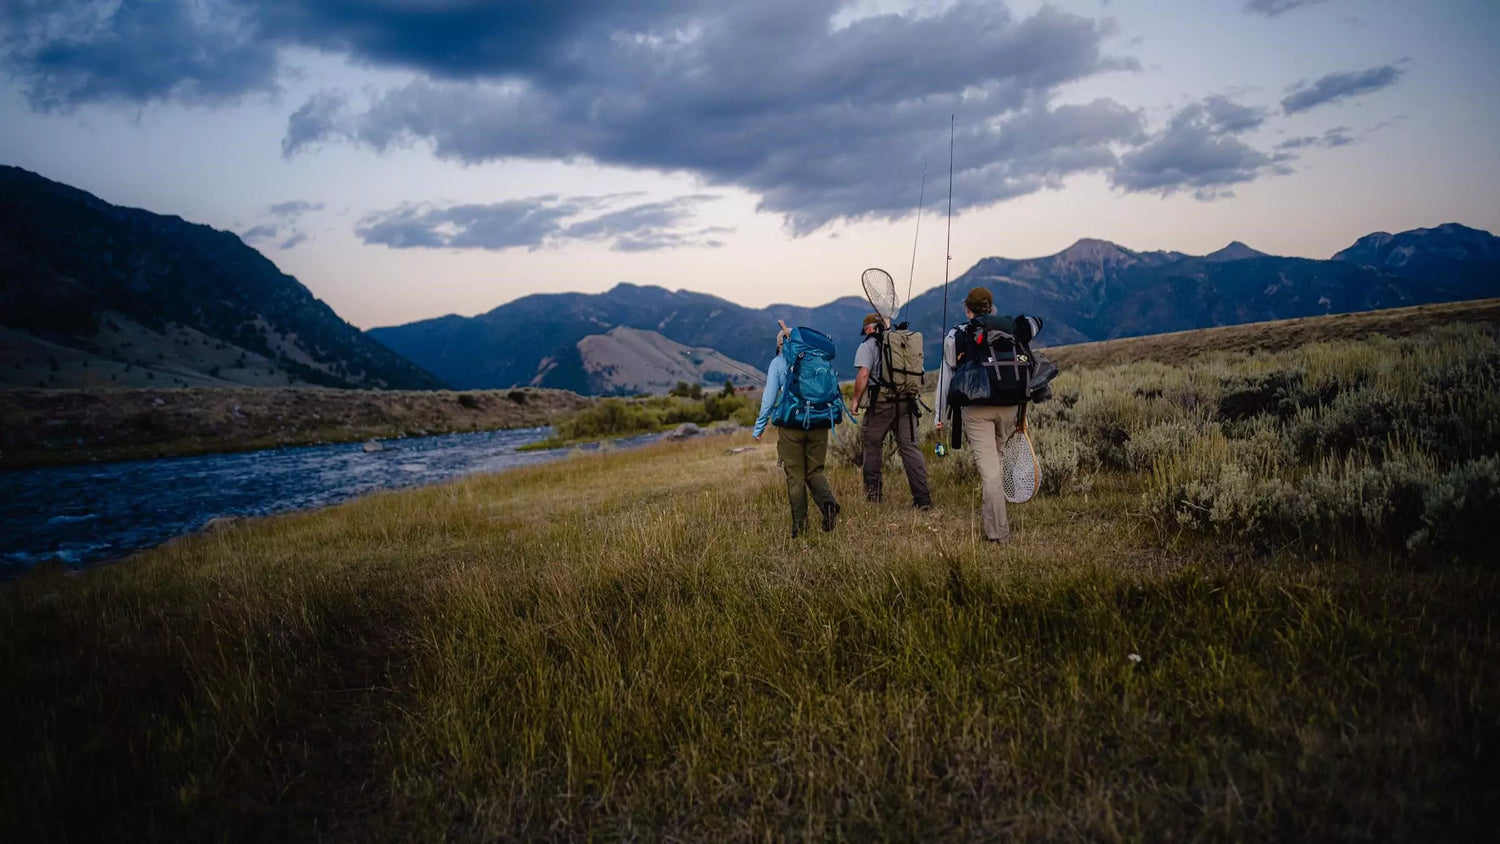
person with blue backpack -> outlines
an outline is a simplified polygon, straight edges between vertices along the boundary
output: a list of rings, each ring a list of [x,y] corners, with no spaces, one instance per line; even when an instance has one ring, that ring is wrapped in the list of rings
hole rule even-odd
[[[753,434],[756,441],[760,441],[768,422],[778,428],[777,455],[785,473],[792,520],[791,535],[795,538],[806,529],[809,491],[822,516],[822,531],[833,531],[840,508],[824,471],[829,431],[844,418],[844,405],[833,360],[837,350],[830,337],[808,327],[788,328],[783,322],[777,337],[777,353],[768,367],[767,380]]]

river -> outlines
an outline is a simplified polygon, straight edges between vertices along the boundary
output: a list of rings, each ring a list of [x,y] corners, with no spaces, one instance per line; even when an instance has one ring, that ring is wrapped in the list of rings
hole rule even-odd
[[[0,471],[0,576],[13,575],[49,559],[74,567],[109,561],[193,531],[218,516],[251,517],[324,506],[374,491],[426,485],[467,475],[547,462],[565,456],[570,449],[519,451],[519,447],[545,439],[551,429],[545,427],[388,440],[383,451],[365,452],[361,443],[291,447],[236,453]],[[659,435],[651,434],[616,441],[622,448],[653,440]]]

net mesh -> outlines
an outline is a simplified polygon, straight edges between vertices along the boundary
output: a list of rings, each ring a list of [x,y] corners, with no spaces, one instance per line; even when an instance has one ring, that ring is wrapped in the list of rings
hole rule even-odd
[[[894,280],[887,271],[877,268],[869,268],[862,273],[862,281],[867,297],[873,308],[881,317],[889,321],[894,319],[899,309]]]
[[[1014,503],[1029,501],[1040,488],[1041,470],[1028,436],[1025,431],[1017,431],[1007,439],[1003,453],[1002,480],[1006,501]]]

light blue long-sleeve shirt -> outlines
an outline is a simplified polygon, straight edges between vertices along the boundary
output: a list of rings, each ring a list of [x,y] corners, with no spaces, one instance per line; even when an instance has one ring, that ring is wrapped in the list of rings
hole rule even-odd
[[[770,414],[784,386],[788,372],[788,367],[785,357],[778,353],[768,367],[766,383],[763,393],[760,410],[753,431],[754,437],[760,437],[763,433],[769,419]]]

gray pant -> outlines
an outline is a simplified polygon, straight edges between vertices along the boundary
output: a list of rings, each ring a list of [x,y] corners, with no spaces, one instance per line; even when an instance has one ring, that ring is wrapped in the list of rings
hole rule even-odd
[[[1017,406],[982,406],[974,405],[962,407],[962,421],[965,444],[970,448],[981,477],[982,487],[982,523],[986,538],[993,541],[1007,541],[1010,534],[1002,476],[1002,453],[1006,441],[1015,428]]]
[[[917,421],[908,402],[878,402],[869,409],[861,427],[863,477],[868,501],[880,501],[882,497],[883,444],[886,434],[894,428],[898,450],[912,495],[913,505],[927,507],[931,502],[925,463],[917,438]]]

